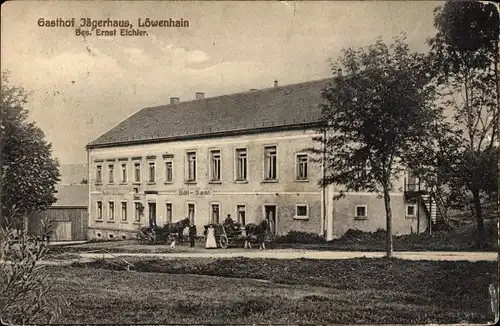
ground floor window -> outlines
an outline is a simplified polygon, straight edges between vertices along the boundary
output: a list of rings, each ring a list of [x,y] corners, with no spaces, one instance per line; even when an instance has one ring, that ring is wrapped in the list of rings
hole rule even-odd
[[[140,222],[142,211],[142,207],[141,203],[135,203],[135,213],[134,211],[135,222]]]
[[[308,206],[307,204],[297,204],[296,207],[296,212],[295,217],[301,219],[306,219],[309,217]]]
[[[367,206],[365,205],[357,205],[355,209],[355,217],[358,219],[366,219],[367,217]]]
[[[171,223],[172,221],[172,204],[170,203],[166,203],[166,223]]]
[[[245,224],[246,226],[246,209],[245,205],[237,205],[237,222],[244,226]]]
[[[114,219],[115,212],[114,207],[114,202],[110,201],[108,205],[109,205],[109,212],[108,219],[111,221],[115,220]]]
[[[127,219],[127,202],[122,202],[121,205],[121,217],[122,221],[126,221]]]
[[[406,206],[406,216],[411,217],[415,216],[416,214],[416,205],[412,204],[410,204]]]
[[[212,211],[211,218],[211,223],[215,224],[219,224],[220,218],[220,209],[219,204],[211,204],[211,213]]]
[[[193,203],[189,203],[188,206],[188,216],[190,220],[190,221],[194,223],[195,219],[195,204]]]
[[[97,218],[98,220],[102,220],[103,216],[103,210],[102,201],[97,201]]]

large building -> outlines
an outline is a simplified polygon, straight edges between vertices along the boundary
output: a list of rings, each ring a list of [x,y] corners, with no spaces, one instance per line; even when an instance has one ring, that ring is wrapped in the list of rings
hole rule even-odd
[[[385,213],[383,201],[373,193],[348,193],[344,199],[333,201],[333,197],[338,189],[332,186],[324,189],[317,185],[323,174],[322,165],[312,159],[306,148],[322,146],[312,139],[316,135],[320,115],[321,91],[331,81],[327,79],[285,86],[275,85],[271,88],[209,98],[205,98],[203,93],[196,93],[194,100],[183,102],[173,96],[169,105],[142,109],[94,141],[87,145],[89,173],[89,238],[123,239],[134,237],[140,227],[152,224],[160,225],[187,217],[192,218],[200,234],[205,224],[222,222],[228,214],[241,223],[259,222],[265,218],[269,220],[272,232],[280,235],[292,230],[324,234],[330,239],[340,236],[350,229],[373,231],[385,227]],[[433,207],[421,201],[419,206],[402,190],[393,194],[393,226],[395,234],[426,230]],[[402,178],[400,189],[405,188],[406,178]]]

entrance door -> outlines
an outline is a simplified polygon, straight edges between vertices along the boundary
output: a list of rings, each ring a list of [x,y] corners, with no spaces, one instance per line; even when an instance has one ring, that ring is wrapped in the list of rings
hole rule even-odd
[[[157,225],[156,216],[156,203],[152,202],[150,202],[149,204],[148,202],[149,214],[149,225],[151,226],[155,226]]]
[[[265,217],[269,224],[270,230],[270,231],[272,234],[276,234],[277,226],[276,210],[276,206],[274,205],[265,205],[264,207],[265,213]]]

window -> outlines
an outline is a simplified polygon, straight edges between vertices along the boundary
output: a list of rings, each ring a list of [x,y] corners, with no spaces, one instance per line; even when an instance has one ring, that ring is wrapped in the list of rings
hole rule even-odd
[[[108,164],[109,178],[109,182],[110,184],[114,183],[114,164],[110,164],[109,166]]]
[[[114,202],[111,202],[110,200],[109,205],[109,212],[108,219],[112,221],[113,220],[114,220],[115,211],[114,208]]]
[[[220,216],[219,208],[219,204],[212,204],[211,207],[212,214],[211,217],[211,223],[215,224],[219,224]]]
[[[220,181],[221,179],[221,154],[220,150],[214,150],[210,151],[210,175],[211,181]]]
[[[173,161],[170,159],[165,162],[165,181],[169,183],[172,183],[173,181]]]
[[[187,155],[187,182],[195,182],[196,180],[196,153],[194,152],[188,152]]]
[[[416,214],[416,205],[412,204],[406,206],[406,216],[411,217],[415,216]]]
[[[141,180],[141,164],[139,163],[135,163],[134,166],[134,181],[136,182],[140,182]]]
[[[127,183],[127,165],[126,163],[122,163],[121,166],[121,180],[122,178],[121,182],[123,183]]]
[[[134,216],[135,214],[135,220],[136,222],[140,222],[141,214],[141,203],[136,203],[138,202],[134,203],[135,209]]]
[[[189,205],[188,203],[188,216],[191,222],[194,222],[195,218],[195,204],[190,203]]]
[[[246,149],[236,149],[236,181],[246,181],[247,179],[247,153]]]
[[[96,183],[102,183],[102,167],[101,165],[97,165],[96,168]]]
[[[296,207],[296,212],[295,216],[296,218],[307,219],[308,217],[308,205],[306,204],[297,204]]]
[[[368,159],[361,161],[358,166],[359,171],[358,174],[359,179],[361,179],[361,182],[367,182],[368,177],[368,173],[369,175],[371,169],[370,167],[370,163]]]
[[[297,154],[296,159],[296,168],[297,166],[296,176],[297,180],[307,180],[308,178],[308,158],[307,154]]]
[[[277,178],[277,155],[276,146],[271,146],[273,147],[265,147],[264,151],[265,167],[264,165],[265,173],[265,179],[268,180],[276,180]]]
[[[359,219],[366,219],[367,215],[367,206],[365,205],[357,205],[355,209],[355,217]]]
[[[121,217],[122,221],[127,221],[127,202],[122,202],[121,205]]]
[[[245,205],[237,205],[237,222],[244,226],[245,224],[246,226],[246,209]]]
[[[149,162],[149,182],[154,183],[155,181],[155,173],[156,175],[155,168],[155,163],[153,162]]]
[[[101,201],[97,201],[97,218],[98,220],[102,220],[103,216],[103,210],[102,203]]]
[[[171,223],[172,221],[172,204],[170,203],[166,203],[166,223]]]

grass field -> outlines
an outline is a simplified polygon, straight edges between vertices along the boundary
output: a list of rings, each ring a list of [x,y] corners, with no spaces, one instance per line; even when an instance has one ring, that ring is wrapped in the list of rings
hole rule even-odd
[[[88,264],[76,264],[72,266],[47,266],[51,278],[57,282],[51,297],[62,305],[63,312],[60,323],[300,323],[448,323],[493,321],[488,292],[488,285],[498,279],[496,262],[419,262],[379,259],[358,259],[335,261],[305,260],[224,259],[189,259],[141,260],[133,258],[134,271],[125,271],[120,261],[100,261]]]

